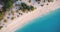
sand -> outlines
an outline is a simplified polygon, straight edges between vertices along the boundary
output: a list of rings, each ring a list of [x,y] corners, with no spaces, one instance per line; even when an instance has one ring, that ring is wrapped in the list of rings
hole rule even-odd
[[[29,21],[35,18],[40,16],[41,17],[46,14],[50,12],[55,10],[56,9],[60,7],[60,3],[59,5],[60,1],[59,3],[60,0],[56,1],[52,2],[54,3],[49,3],[49,5],[44,5],[44,7],[38,7],[38,9],[35,9],[35,11],[27,13],[28,14],[25,14],[18,18],[13,20],[12,23],[8,24],[8,26],[3,28],[0,32],[14,32],[17,28],[18,30],[18,26],[20,28],[26,24],[30,22]]]

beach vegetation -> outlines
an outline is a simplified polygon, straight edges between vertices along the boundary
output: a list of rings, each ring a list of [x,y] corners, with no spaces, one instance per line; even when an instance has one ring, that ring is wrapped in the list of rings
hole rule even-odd
[[[40,4],[40,1],[42,0],[34,0],[39,3],[37,4]]]
[[[19,11],[20,10],[15,11],[18,13]]]
[[[9,9],[13,7],[13,0],[1,0],[4,4],[2,8],[2,11],[0,11],[0,20],[3,19],[4,14],[8,11],[11,10]],[[25,3],[21,3],[19,10],[21,10],[23,12],[27,12],[35,9],[34,8],[33,6],[29,6]],[[11,15],[14,15],[14,11],[10,12],[13,14]],[[28,1],[31,2],[31,0]],[[16,12],[18,12],[17,10]]]
[[[10,18],[13,20],[14,18],[15,17]]]
[[[23,0],[19,0],[21,1]]]
[[[19,15],[23,15],[23,13],[19,13]]]
[[[42,1],[40,0],[34,0],[38,2],[38,1]]]
[[[0,31],[3,27],[4,26],[0,26]]]
[[[19,15],[16,16],[19,17]]]
[[[45,2],[47,0],[42,1]]]
[[[34,10],[34,7],[32,6],[28,6],[27,4],[23,3],[21,3],[21,5],[19,9],[20,10],[24,11],[22,12],[27,12],[31,10]]]
[[[9,17],[6,18],[9,19]]]
[[[5,13],[0,11],[0,22],[2,20]]]
[[[31,0],[29,0],[29,3],[31,3]]]
[[[47,0],[45,1],[52,2],[53,2],[53,0]]]
[[[11,14],[14,15],[14,11],[11,11]]]
[[[14,1],[10,0],[1,0],[4,4],[2,8],[2,11],[0,11],[0,20],[2,20],[4,15],[6,12],[6,11],[10,11],[8,10],[13,6],[12,2]]]
[[[46,0],[49,2],[53,2],[53,0]]]
[[[7,23],[7,19],[5,19],[4,22]]]
[[[6,9],[8,9],[12,7],[13,5],[13,0],[2,0],[2,1],[4,4],[3,8],[4,10],[2,11],[6,11]]]
[[[33,12],[34,8],[33,5],[32,7],[31,5],[30,8]]]

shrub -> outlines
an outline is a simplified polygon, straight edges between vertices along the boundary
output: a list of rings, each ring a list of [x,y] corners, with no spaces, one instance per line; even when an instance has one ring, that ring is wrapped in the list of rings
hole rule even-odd
[[[40,1],[42,0],[34,0],[39,3],[37,4],[40,4]]]
[[[26,4],[25,3],[21,3],[21,5],[19,9],[20,10],[22,10],[22,12],[27,12],[31,10],[34,10],[34,7],[33,6],[29,6]]]
[[[4,22],[7,23],[7,20],[5,18]]]
[[[53,2],[53,0],[46,0],[49,2]]]
[[[12,15],[14,15],[14,11],[11,11]]]
[[[32,7],[31,5],[30,8],[33,12],[34,8],[33,5]]]
[[[15,17],[10,18],[13,20],[14,18]]]
[[[5,13],[3,12],[1,12],[0,15],[0,22],[2,20]]]
[[[29,4],[31,1],[32,0],[29,0]]]
[[[0,31],[3,27],[4,26],[0,26]]]

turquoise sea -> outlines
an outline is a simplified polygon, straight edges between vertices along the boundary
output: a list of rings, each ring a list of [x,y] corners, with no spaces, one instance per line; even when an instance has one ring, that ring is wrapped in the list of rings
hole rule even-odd
[[[20,28],[15,31],[16,32],[60,32],[60,8],[57,9],[53,12],[51,12],[47,14],[42,17],[37,17],[37,18],[32,20],[31,23],[27,24],[23,27],[20,29]]]

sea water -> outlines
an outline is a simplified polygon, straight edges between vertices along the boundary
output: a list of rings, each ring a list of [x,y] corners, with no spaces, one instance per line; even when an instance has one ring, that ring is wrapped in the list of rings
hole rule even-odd
[[[23,27],[16,30],[15,32],[60,32],[60,8],[57,9],[53,12],[51,12],[42,17],[38,17],[35,19],[31,21],[32,22],[28,24]]]

